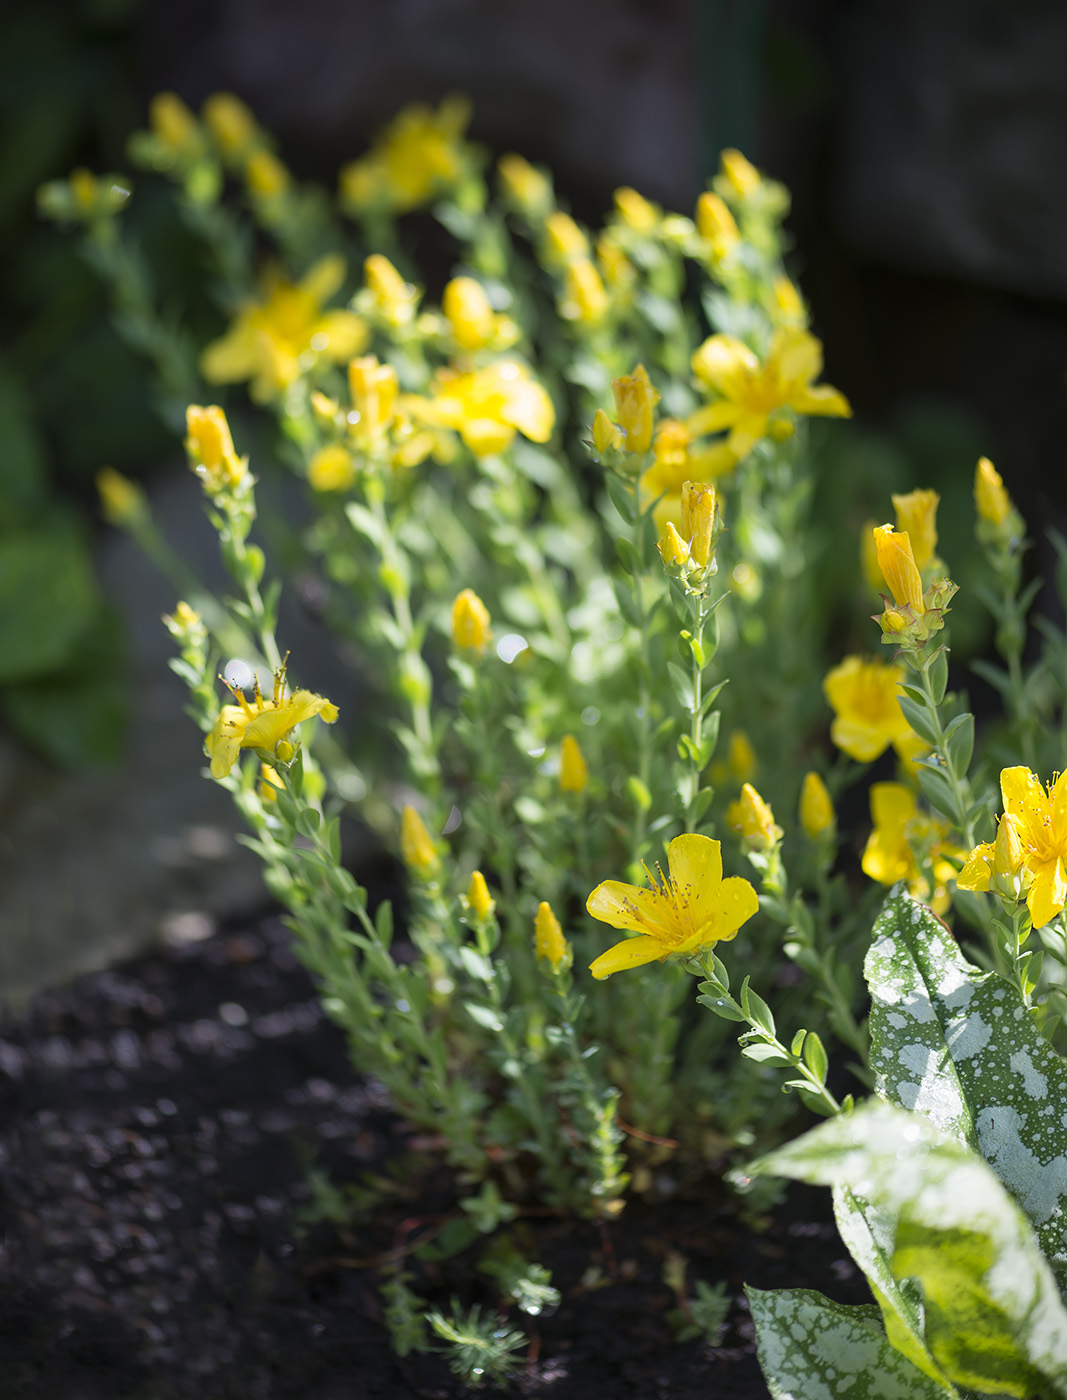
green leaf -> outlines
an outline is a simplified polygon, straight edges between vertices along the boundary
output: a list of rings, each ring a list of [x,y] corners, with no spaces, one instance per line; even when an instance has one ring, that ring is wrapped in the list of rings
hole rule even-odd
[[[804,1062],[821,1084],[825,1084],[829,1064],[827,1054],[820,1037],[814,1032],[810,1032],[804,1044],[803,1051]]]
[[[946,757],[956,774],[962,776],[966,773],[970,765],[974,747],[974,714],[966,713],[953,720],[946,731],[945,740]]]
[[[943,769],[920,762],[916,774],[921,791],[934,806],[948,817],[958,822],[963,822],[966,814],[958,810],[956,798],[949,781]]]
[[[934,1363],[955,1385],[1024,1399],[1048,1387],[1058,1396],[1067,1396],[1067,1317],[1052,1274],[1026,1218],[982,1158],[964,1144],[939,1132],[925,1116],[874,1100],[838,1116],[750,1166],[749,1175],[772,1174],[851,1190],[869,1200],[885,1226],[889,1264],[894,1280],[915,1279],[923,1295],[925,1340]]]
[[[482,1004],[470,1002],[466,1002],[463,1007],[474,1022],[494,1034],[498,1034],[503,1028],[503,1023],[498,1012],[492,1007]]]
[[[696,1000],[722,1019],[738,1023],[746,1023],[747,1019],[743,1013],[729,1000],[724,997],[712,994],[698,996]]]
[[[980,971],[966,961],[948,930],[929,910],[902,890],[893,890],[875,924],[864,971],[872,994],[870,1061],[879,1095],[928,1117],[939,1128],[980,1152],[1029,1218],[1051,1263],[1059,1269],[1067,1268],[1063,1221],[1067,1215],[1067,1065],[1040,1034],[1015,988],[994,973]]]
[[[611,472],[605,475],[605,485],[609,499],[625,523],[632,525],[635,519],[635,505],[633,488]]]
[[[691,714],[695,712],[697,705],[694,682],[691,674],[685,671],[675,663],[667,661],[666,665],[674,693],[681,707]]]
[[[751,1022],[766,1032],[769,1036],[774,1037],[776,1030],[774,1018],[770,1008],[764,1000],[751,990],[748,977],[746,977],[740,990],[740,1000],[742,1008]]]
[[[468,975],[475,980],[488,984],[492,982],[494,974],[491,962],[476,950],[468,945],[461,945],[457,950],[458,957]]]
[[[938,733],[927,705],[918,703],[904,696],[900,696],[899,703],[901,710],[914,732],[933,748],[939,743]]]
[[[948,657],[947,650],[942,647],[937,653],[927,669],[927,674],[934,702],[940,706],[946,694],[948,679]]]
[[[817,1397],[863,1400],[938,1400],[955,1394],[952,1388],[929,1379],[893,1347],[881,1329],[878,1309],[868,1304],[849,1306],[838,1304],[811,1290],[766,1291],[745,1287],[756,1329],[758,1358],[773,1400],[812,1400]]]
[[[741,1051],[742,1055],[756,1062],[769,1064],[778,1067],[792,1067],[794,1061],[776,1046],[759,1041],[754,1043],[743,1046]]]

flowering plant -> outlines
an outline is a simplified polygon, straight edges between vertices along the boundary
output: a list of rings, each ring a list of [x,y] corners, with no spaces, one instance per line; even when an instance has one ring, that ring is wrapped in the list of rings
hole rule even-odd
[[[937,555],[936,492],[894,495],[895,523],[856,531],[854,599],[865,610],[861,555],[885,604],[876,618],[892,659],[860,654],[823,624],[833,613],[819,563],[818,490],[831,420],[850,416],[845,396],[821,380],[822,350],[781,257],[786,191],[731,151],[690,220],[623,188],[595,235],[561,208],[548,175],[512,154],[499,161],[495,198],[460,102],[402,113],[368,154],[342,171],[338,201],[298,184],[236,98],[215,96],[197,117],[165,94],[130,153],[174,182],[178,209],[214,262],[228,325],[197,354],[206,385],[243,384],[276,426],[273,452],[306,484],[306,514],[272,527],[370,693],[292,690],[277,633],[281,581],[252,537],[258,506],[245,417],[196,403],[185,410],[186,442],[236,595],[220,600],[193,583],[168,619],[214,780],[229,788],[328,1010],[402,1115],[434,1134],[457,1182],[455,1211],[435,1257],[502,1232],[530,1205],[612,1221],[632,1195],[726,1167],[750,1210],[772,1199],[769,1173],[832,1183],[841,1231],[870,1280],[877,1307],[846,1309],[810,1294],[751,1295],[764,1367],[774,1394],[1066,1394],[1067,1317],[1057,1292],[1065,1098],[1057,1031],[1067,980],[1067,788],[1045,788],[1063,733],[1067,640],[1051,625],[1035,666],[1023,666],[1031,588],[1022,588],[1023,523],[992,464],[979,462],[974,494],[1002,668],[987,668],[1007,711],[975,761],[975,718],[950,686],[946,621],[956,588]],[[113,187],[81,172],[41,192],[46,212],[76,224],[162,374],[179,353],[123,234]],[[410,907],[399,931],[387,902],[373,909],[346,862],[341,817],[355,811],[407,867]],[[505,1376],[518,1335],[431,1309],[426,1317],[467,1379]],[[427,205],[451,242],[456,274],[432,296],[404,251],[403,215]],[[397,1347],[427,1346],[413,1273],[398,1265],[382,1286]],[[534,1316],[555,1292],[513,1235],[504,1295]],[[105,501],[167,568],[170,558],[142,500],[132,510],[113,474],[100,478]],[[842,829],[841,797],[877,761],[870,833]],[[831,1120],[789,1143],[799,1108]],[[262,268],[250,265],[251,231],[272,250]],[[995,827],[994,765],[1002,770],[1005,815]],[[607,947],[601,922],[628,936]]]

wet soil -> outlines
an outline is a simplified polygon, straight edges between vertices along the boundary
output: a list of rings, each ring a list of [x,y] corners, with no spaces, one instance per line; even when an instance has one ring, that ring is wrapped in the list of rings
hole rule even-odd
[[[229,1400],[453,1397],[463,1393],[440,1355],[395,1356],[381,1318],[377,1270],[456,1214],[456,1186],[443,1170],[412,1172],[409,1164],[431,1160],[430,1145],[392,1114],[379,1088],[352,1070],[341,1033],[326,1020],[280,920],[269,913],[199,942],[164,949],[37,998],[23,1014],[0,1025],[0,1393],[4,1400]],[[534,1214],[522,1222],[534,1257],[549,1267],[564,1302],[551,1318],[507,1317],[531,1338],[509,1394],[558,1400],[709,1400],[766,1398],[741,1285],[815,1287],[846,1303],[870,1296],[837,1237],[825,1193],[797,1187],[758,1232],[743,1224],[736,1199],[711,1183],[654,1205],[635,1200],[610,1227]],[[674,1250],[686,1256],[689,1280],[724,1281],[732,1304],[722,1345],[674,1340],[669,1316],[677,1301],[663,1281],[664,1260]],[[311,1197],[309,1170],[313,1165],[340,1185],[391,1169],[395,1191],[370,1217],[347,1228],[300,1222]],[[488,1292],[467,1255],[432,1264],[415,1264],[419,1287],[442,1306],[451,1292],[468,1304]]]

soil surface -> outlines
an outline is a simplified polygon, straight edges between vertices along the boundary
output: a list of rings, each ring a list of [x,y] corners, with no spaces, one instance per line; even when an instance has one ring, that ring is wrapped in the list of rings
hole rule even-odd
[[[269,913],[199,942],[174,946],[38,997],[23,1015],[0,1026],[0,1391],[6,1400],[116,1400],[239,1400],[451,1397],[464,1394],[441,1355],[392,1353],[376,1288],[379,1266],[457,1213],[455,1186],[444,1171],[396,1173],[395,1198],[349,1229],[300,1221],[311,1200],[311,1167],[341,1186],[413,1156],[427,1161],[430,1145],[391,1113],[381,1091],[352,1070],[341,1033],[325,1018],[279,918]],[[635,1201],[608,1227],[534,1214],[525,1222],[533,1255],[549,1268],[564,1300],[554,1316],[530,1319],[513,1310],[505,1321],[530,1335],[509,1395],[581,1400],[753,1400],[768,1394],[759,1372],[742,1285],[814,1287],[846,1303],[870,1298],[832,1223],[827,1193],[796,1187],[758,1233],[743,1225],[737,1201],[712,1182],[696,1193],[653,1204]],[[677,1301],[663,1280],[664,1261],[673,1250],[686,1256],[690,1292],[698,1279],[724,1282],[732,1305],[721,1345],[674,1339],[669,1316]],[[441,1305],[454,1292],[466,1303],[492,1296],[466,1255],[416,1269],[419,1287]]]

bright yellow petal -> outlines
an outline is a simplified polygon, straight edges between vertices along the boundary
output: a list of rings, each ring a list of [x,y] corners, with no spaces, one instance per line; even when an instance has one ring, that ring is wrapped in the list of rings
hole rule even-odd
[[[728,438],[728,448],[739,461],[746,457],[765,435],[768,427],[768,415],[760,413],[747,413],[738,419]]]
[[[680,920],[696,929],[710,916],[722,878],[721,846],[719,841],[697,834],[684,834],[672,840],[668,848],[668,861],[671,885]]]
[[[555,411],[548,393],[540,383],[527,379],[518,379],[509,386],[502,414],[504,421],[516,427],[531,441],[542,443],[548,441],[555,425]]]
[[[829,385],[818,385],[801,388],[789,397],[789,405],[798,412],[806,415],[852,417],[851,407],[846,397],[837,389]]]
[[[661,928],[666,923],[662,897],[656,892],[618,881],[604,881],[587,898],[587,910],[593,917],[619,929],[647,932],[650,927]],[[669,951],[670,939],[665,937],[661,946]]]
[[[1041,832],[1051,817],[1049,798],[1037,777],[1031,770],[1022,765],[1001,770],[1001,787],[1004,810],[1020,821],[1025,833],[1024,842]]]
[[[234,383],[250,378],[258,371],[260,361],[258,332],[249,324],[240,320],[221,337],[206,346],[199,359],[199,368],[202,375],[209,383]]]
[[[363,318],[354,313],[343,310],[334,310],[326,313],[319,322],[316,329],[318,333],[327,335],[328,343],[323,353],[339,363],[362,353],[370,343],[370,330]]]
[[[777,331],[772,339],[768,359],[777,371],[780,381],[786,384],[807,385],[816,379],[822,370],[823,358],[821,342],[809,332],[798,327],[786,327]]]
[[[693,355],[691,363],[694,374],[705,383],[732,398],[747,374],[758,371],[759,365],[757,357],[740,339],[724,334],[717,334],[708,338]]]
[[[834,720],[831,725],[831,738],[833,743],[847,755],[861,762],[872,762],[883,753],[891,741],[891,735],[882,729],[841,717]]]
[[[339,254],[334,253],[326,255],[315,262],[305,275],[300,284],[301,289],[307,293],[318,306],[322,305],[339,290],[343,283],[346,273],[346,260]]]
[[[669,947],[648,935],[641,935],[635,938],[622,941],[599,956],[590,966],[591,974],[598,980],[603,980],[615,972],[632,968],[657,960],[661,960],[671,951]]]
[[[916,812],[916,799],[911,789],[902,784],[887,782],[872,784],[870,791],[870,804],[872,819],[878,828],[892,828],[901,827],[914,817]]]
[[[869,836],[861,861],[861,868],[868,877],[886,885],[893,885],[899,880],[908,878],[914,873],[915,863],[902,833],[895,835],[877,827]]]
[[[1040,929],[1061,912],[1067,902],[1067,878],[1062,860],[1057,858],[1039,865],[1029,862],[1030,869],[1034,871],[1034,881],[1029,893],[1027,901],[1033,926]]]
[[[989,890],[994,854],[995,842],[982,843],[970,854],[956,879],[958,888],[969,891],[982,892]]]
[[[707,405],[697,410],[685,420],[685,426],[691,437],[695,438],[730,427],[744,414],[743,406],[726,398]]]
[[[712,900],[713,906],[692,937],[686,939],[672,951],[687,952],[719,941],[731,941],[745,922],[759,911],[758,895],[750,882],[742,877],[728,877],[714,890]]]

